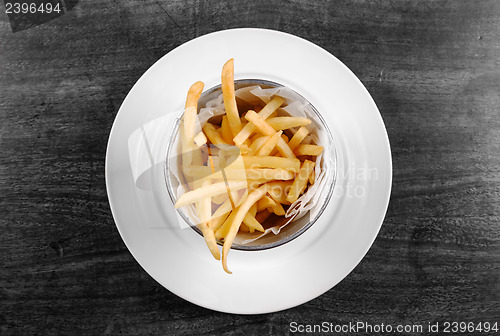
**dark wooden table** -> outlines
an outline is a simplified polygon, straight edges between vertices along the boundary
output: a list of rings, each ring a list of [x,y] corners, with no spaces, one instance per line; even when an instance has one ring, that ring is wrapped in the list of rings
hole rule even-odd
[[[324,321],[339,325],[361,322],[377,325],[423,325],[423,331],[407,334],[429,334],[428,325],[439,323],[441,333],[446,322],[500,323],[500,1],[351,1],[183,1],[64,1],[66,13],[40,25],[5,15],[3,5],[0,20],[0,335],[213,335],[278,335],[291,333],[290,323],[317,324]],[[368,254],[350,275],[325,294],[301,306],[277,313],[249,316],[218,313],[188,303],[159,285],[138,265],[124,245],[115,226],[106,195],[104,167],[107,140],[116,112],[135,81],[161,56],[190,39],[214,31],[237,27],[259,27],[281,30],[308,39],[340,58],[361,80],[375,99],[386,125],[392,147],[394,178],[390,205],[382,229]],[[453,334],[485,334],[477,331]]]

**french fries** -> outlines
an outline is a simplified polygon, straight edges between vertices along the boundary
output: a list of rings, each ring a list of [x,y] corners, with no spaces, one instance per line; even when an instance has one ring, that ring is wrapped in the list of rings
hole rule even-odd
[[[222,264],[225,271],[230,274],[232,273],[227,266],[227,256],[230,248],[235,238],[239,228],[243,220],[247,214],[250,207],[254,205],[258,200],[264,196],[269,188],[271,188],[270,184],[264,184],[264,185],[253,191],[248,197],[240,206],[231,222],[230,227],[224,241],[222,257]]]
[[[199,132],[193,139],[196,144],[198,147],[202,147],[203,145],[207,143],[207,139],[204,133],[203,132]]]
[[[211,142],[213,144],[217,146],[218,145],[228,145],[216,129],[211,123],[207,123],[203,126],[203,130],[208,138]]]
[[[287,201],[291,203],[295,202],[298,198],[305,188],[308,181],[310,175],[314,169],[315,163],[309,160],[305,160],[300,170],[298,175],[293,182],[293,183],[287,196]]]
[[[220,130],[221,130],[221,134],[222,138],[227,144],[234,145],[233,138],[229,124],[227,115],[224,115],[222,119]]]
[[[193,166],[186,168],[185,173],[188,176],[198,178],[202,178],[207,177],[212,180],[224,180],[224,174],[226,179],[233,180],[259,180],[263,179],[268,180],[289,180],[294,179],[295,175],[293,171],[280,168],[257,168],[233,169],[230,167],[226,167],[223,174],[222,169],[212,173],[211,167],[203,166]]]
[[[259,150],[256,155],[259,156],[268,156],[273,150],[277,145],[279,140],[281,139],[282,131],[279,131],[270,137],[268,141],[264,143],[264,144]]]
[[[276,204],[276,203],[271,197],[267,196],[262,197],[257,203],[257,211],[259,212],[265,209],[269,209],[277,205]]]
[[[192,156],[194,148],[194,138],[195,134],[196,118],[198,101],[201,95],[204,86],[203,82],[198,81],[191,86],[186,99],[185,108],[182,125],[183,125],[182,132],[182,164],[184,168],[190,165],[192,161]]]
[[[256,113],[253,111],[248,111],[245,117],[249,122],[253,124],[258,131],[264,135],[272,136],[276,133],[272,126]],[[285,157],[290,158],[296,158],[293,152],[283,138],[279,137],[277,143],[277,148],[280,153]]]
[[[280,183],[275,183],[273,188],[268,191],[269,195],[275,202],[280,203],[285,205],[289,205],[292,203],[287,200],[287,196],[293,182],[291,181],[284,181]]]
[[[259,151],[270,138],[269,136],[261,136],[263,137],[256,138],[252,143],[249,149],[250,149],[248,153],[247,154],[248,156],[252,156]]]
[[[262,119],[266,119],[280,107],[285,101],[282,97],[274,97],[258,114]],[[244,142],[256,129],[254,125],[249,122],[233,139],[236,146],[239,146],[244,143]]]
[[[230,129],[233,136],[236,136],[240,131],[242,127],[239,114],[237,107],[235,95],[234,82],[234,60],[230,59],[223,66],[221,78],[224,103],[229,126]]]
[[[270,126],[276,131],[283,130],[295,127],[307,125],[311,124],[311,120],[307,118],[297,117],[275,117],[268,120],[267,121]]]
[[[321,154],[323,150],[323,147],[321,146],[306,144],[301,144],[295,148],[294,152],[297,156],[306,155],[317,156]]]
[[[230,274],[227,262],[228,253],[238,234],[253,235],[265,232],[270,226],[271,216],[285,216],[290,205],[297,201],[310,185],[315,184],[315,158],[322,153],[323,147],[313,143],[301,143],[309,133],[310,119],[306,118],[280,115],[284,113],[281,108],[286,102],[284,98],[275,96],[265,105],[246,106],[245,110],[239,110],[235,96],[234,77],[234,60],[230,59],[223,66],[221,76],[225,113],[212,118],[202,126],[201,132],[196,133],[198,103],[204,84],[198,81],[191,86],[188,92],[180,133],[182,167],[181,171],[188,186],[187,191],[179,196],[175,204],[176,209],[187,206],[194,206],[199,221],[196,225],[201,232],[210,251],[215,259],[222,261],[223,269]],[[218,244],[222,246],[222,254],[219,250]]]
[[[229,181],[219,182],[211,185],[200,187],[195,190],[189,191],[180,196],[175,205],[175,208],[179,208],[186,205],[202,200],[208,197],[214,196],[225,193],[227,190],[227,188],[234,190],[244,189],[248,186],[248,182],[246,181]]]
[[[245,167],[258,168],[262,167],[273,168],[279,168],[291,171],[298,174],[300,167],[300,160],[280,157],[270,156],[243,156],[243,160]]]
[[[299,129],[293,136],[288,143],[289,147],[293,150],[296,148],[309,133],[308,129],[305,127],[300,127]]]
[[[198,226],[202,232],[207,245],[210,251],[216,260],[220,260],[220,252],[217,246],[215,237],[214,232],[210,227],[211,213],[211,201],[210,196],[201,200],[197,204],[197,209],[201,222]],[[210,179],[203,179],[200,184],[202,189],[204,187],[210,186]]]

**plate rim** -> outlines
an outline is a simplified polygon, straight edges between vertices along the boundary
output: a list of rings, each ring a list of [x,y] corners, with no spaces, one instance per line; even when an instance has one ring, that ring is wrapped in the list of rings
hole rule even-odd
[[[125,97],[116,115],[111,128],[106,149],[105,170],[106,190],[114,222],[125,245],[134,258],[143,269],[147,273],[161,285],[174,294],[191,303],[210,309],[227,313],[246,314],[260,314],[278,311],[298,306],[311,300],[319,296],[334,287],[351,273],[359,264],[371,248],[379,233],[387,213],[392,189],[393,175],[393,170],[392,153],[389,138],[385,124],[381,114],[375,102],[367,89],[356,75],[341,61],[337,57],[321,47],[301,37],[288,33],[276,30],[259,28],[236,28],[217,31],[202,35],[188,41],[178,46],[165,54],[149,67],[134,84]],[[353,263],[352,268],[337,282],[331,285],[330,289],[314,294],[307,299],[293,305],[270,310],[264,309],[261,311],[247,312],[227,310],[205,305],[199,302],[195,302],[181,293],[179,293],[166,286],[159,280],[155,278],[141,262],[134,252],[129,243],[117,220],[117,216],[118,206],[113,202],[110,187],[111,176],[110,167],[112,164],[110,161],[110,153],[113,134],[117,133],[116,128],[118,117],[123,118],[124,108],[133,91],[141,84],[141,80],[145,80],[148,74],[154,71],[167,55],[182,48],[183,46],[194,43],[199,40],[215,35],[240,31],[242,32],[255,31],[266,34],[280,34],[295,39],[312,46],[334,60],[349,73],[351,78],[357,82],[357,86],[363,90],[370,103],[377,112],[375,116],[382,127],[383,133],[383,141],[387,150],[388,156],[387,164],[389,168],[389,172],[386,191],[383,204],[384,211],[380,213],[381,218],[376,220],[377,224],[376,232],[371,238],[370,244],[367,244],[361,256],[357,262]]]

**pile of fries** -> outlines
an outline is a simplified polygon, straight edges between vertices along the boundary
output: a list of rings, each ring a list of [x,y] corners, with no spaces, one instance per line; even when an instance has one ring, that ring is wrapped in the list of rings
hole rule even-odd
[[[223,242],[222,255],[222,267],[227,273],[231,273],[227,266],[227,256],[238,232],[265,232],[263,224],[271,214],[285,217],[286,209],[298,199],[314,182],[316,157],[322,153],[323,148],[317,145],[301,143],[309,133],[307,126],[311,124],[311,119],[278,115],[278,110],[285,102],[284,98],[275,95],[265,106],[256,105],[246,111],[239,111],[235,95],[233,58],[223,65],[221,80],[225,114],[217,118],[213,117],[203,126],[201,131],[195,134],[198,110],[198,101],[205,85],[201,82],[194,83],[188,91],[180,134],[182,157],[182,172],[189,190],[180,196],[175,205],[176,209],[194,203],[199,222],[197,226],[203,235],[207,245],[212,254],[218,261],[221,257],[217,242]]]

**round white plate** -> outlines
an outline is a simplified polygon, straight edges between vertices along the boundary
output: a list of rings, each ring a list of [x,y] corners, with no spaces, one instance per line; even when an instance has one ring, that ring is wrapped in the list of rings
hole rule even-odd
[[[375,239],[385,216],[391,190],[392,168],[389,141],[379,111],[366,89],[351,71],[336,58],[323,49],[301,38],[277,31],[258,29],[235,29],[208,34],[190,41],[171,51],[152,66],[138,81],[127,96],[118,113],[111,132],[106,156],[106,184],[113,216],[123,240],[139,264],[156,280],[173,293],[197,305],[223,312],[250,314],[274,312],[302,304],[326,292],[347,276],[362,259]],[[262,251],[229,251],[228,264],[234,274],[228,275],[223,271],[220,262],[213,259],[200,235],[180,223],[166,190],[163,173],[165,154],[171,128],[182,109],[189,86],[196,81],[203,81],[207,89],[219,84],[222,66],[230,57],[235,59],[235,79],[254,78],[269,80],[288,86],[309,100],[322,115],[332,131],[337,147],[337,179],[332,199],[318,221],[298,238],[280,247]]]

